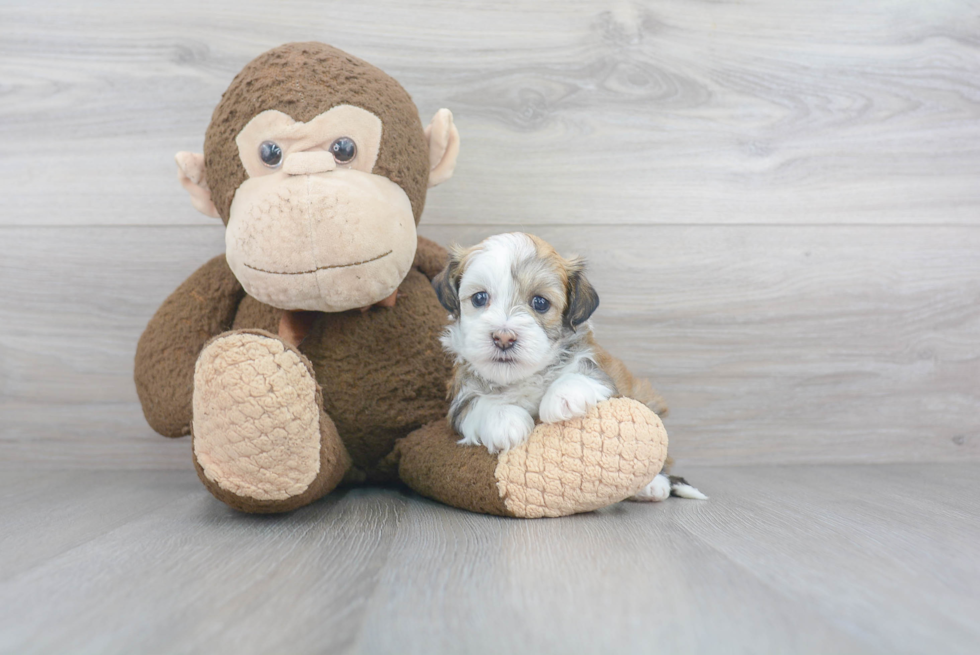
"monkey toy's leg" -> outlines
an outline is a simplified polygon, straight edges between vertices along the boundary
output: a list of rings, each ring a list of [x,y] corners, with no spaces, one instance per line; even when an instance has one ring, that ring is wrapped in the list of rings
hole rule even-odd
[[[350,467],[351,461],[331,419],[323,410],[323,399],[309,360],[295,348],[270,333],[258,330],[238,330],[221,334],[206,345],[197,361],[194,379],[192,436],[195,465],[201,479],[212,494],[235,509],[258,513],[284,512],[303,506],[325,495],[337,485]]]
[[[445,420],[430,424],[408,435],[397,446],[398,470],[400,478],[418,493],[447,504],[472,511],[523,518],[554,517],[595,510],[631,497],[651,481],[661,469],[666,457],[667,435],[657,415],[642,403],[628,398],[614,398],[596,406],[586,416],[561,423],[538,425],[525,443],[500,455],[492,455],[483,446],[462,446]]]

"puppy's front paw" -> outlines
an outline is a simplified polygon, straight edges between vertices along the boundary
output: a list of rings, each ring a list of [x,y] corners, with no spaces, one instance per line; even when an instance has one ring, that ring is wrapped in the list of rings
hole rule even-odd
[[[629,500],[635,501],[658,502],[665,500],[670,496],[671,490],[671,484],[669,479],[666,475],[658,474],[654,479]]]
[[[569,374],[558,378],[549,388],[542,399],[539,408],[539,416],[544,423],[556,423],[576,417],[583,416],[594,406],[612,396],[612,391],[601,382],[580,374]]]
[[[492,405],[494,406],[476,408],[464,419],[461,430],[463,437],[458,443],[468,445],[483,445],[492,453],[503,452],[524,442],[534,428],[534,420],[528,412],[519,406],[511,405]]]

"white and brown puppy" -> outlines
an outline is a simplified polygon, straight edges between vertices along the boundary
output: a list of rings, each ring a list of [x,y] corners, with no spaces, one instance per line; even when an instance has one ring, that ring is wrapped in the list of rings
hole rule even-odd
[[[464,444],[484,446],[492,453],[505,451],[525,441],[538,419],[549,424],[586,414],[593,405],[621,394],[639,400],[659,414],[666,412],[663,402],[647,381],[634,378],[623,364],[595,343],[589,319],[599,304],[598,295],[584,275],[584,262],[579,258],[565,259],[540,238],[520,232],[492,236],[470,249],[453,248],[447,268],[432,281],[441,302],[453,319],[441,342],[455,358],[454,376],[450,388],[450,421]],[[670,479],[661,472],[635,499],[664,500],[672,492],[687,497],[704,497],[681,479]]]

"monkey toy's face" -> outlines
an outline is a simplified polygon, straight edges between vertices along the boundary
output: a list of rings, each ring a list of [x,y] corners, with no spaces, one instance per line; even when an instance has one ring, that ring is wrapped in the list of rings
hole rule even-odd
[[[372,67],[321,44],[296,44],[298,48],[284,47],[291,57],[277,73],[287,84],[276,78],[265,86],[280,84],[279,95],[288,95],[300,83],[316,82],[298,101],[251,102],[245,68],[221,101],[239,106],[216,111],[206,142],[207,164],[203,155],[178,153],[180,178],[199,210],[226,219],[226,256],[229,266],[250,296],[280,309],[336,312],[368,306],[390,297],[412,266],[417,243],[416,226],[426,188],[449,178],[454,168],[459,138],[448,110],[441,110],[424,132],[413,105],[398,84]],[[331,87],[359,75],[380,90],[372,107],[370,95],[362,87],[349,94]],[[273,105],[248,117],[241,105]],[[378,112],[343,100],[347,97],[358,98]],[[403,104],[393,112],[391,97]],[[231,129],[224,129],[230,119],[236,123]]]
[[[378,117],[356,106],[337,106],[304,124],[277,110],[267,110],[254,117],[236,138],[238,153],[248,175],[232,201],[226,239],[226,255],[229,266],[250,295],[272,306],[306,310],[339,311],[371,304],[387,297],[396,289],[412,265],[417,241],[412,206],[405,192],[386,177],[372,173],[380,149],[382,124]]]

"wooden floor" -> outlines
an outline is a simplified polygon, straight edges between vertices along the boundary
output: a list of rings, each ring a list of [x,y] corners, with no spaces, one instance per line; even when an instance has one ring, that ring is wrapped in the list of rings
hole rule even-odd
[[[980,465],[935,464],[707,468],[685,470],[712,499],[706,502],[673,500],[657,505],[626,503],[592,514],[557,520],[508,520],[456,511],[399,490],[366,488],[341,492],[289,516],[261,517],[237,514],[210,497],[190,471],[65,472],[7,471],[0,479],[0,653],[523,653],[977,653],[980,645]]]

